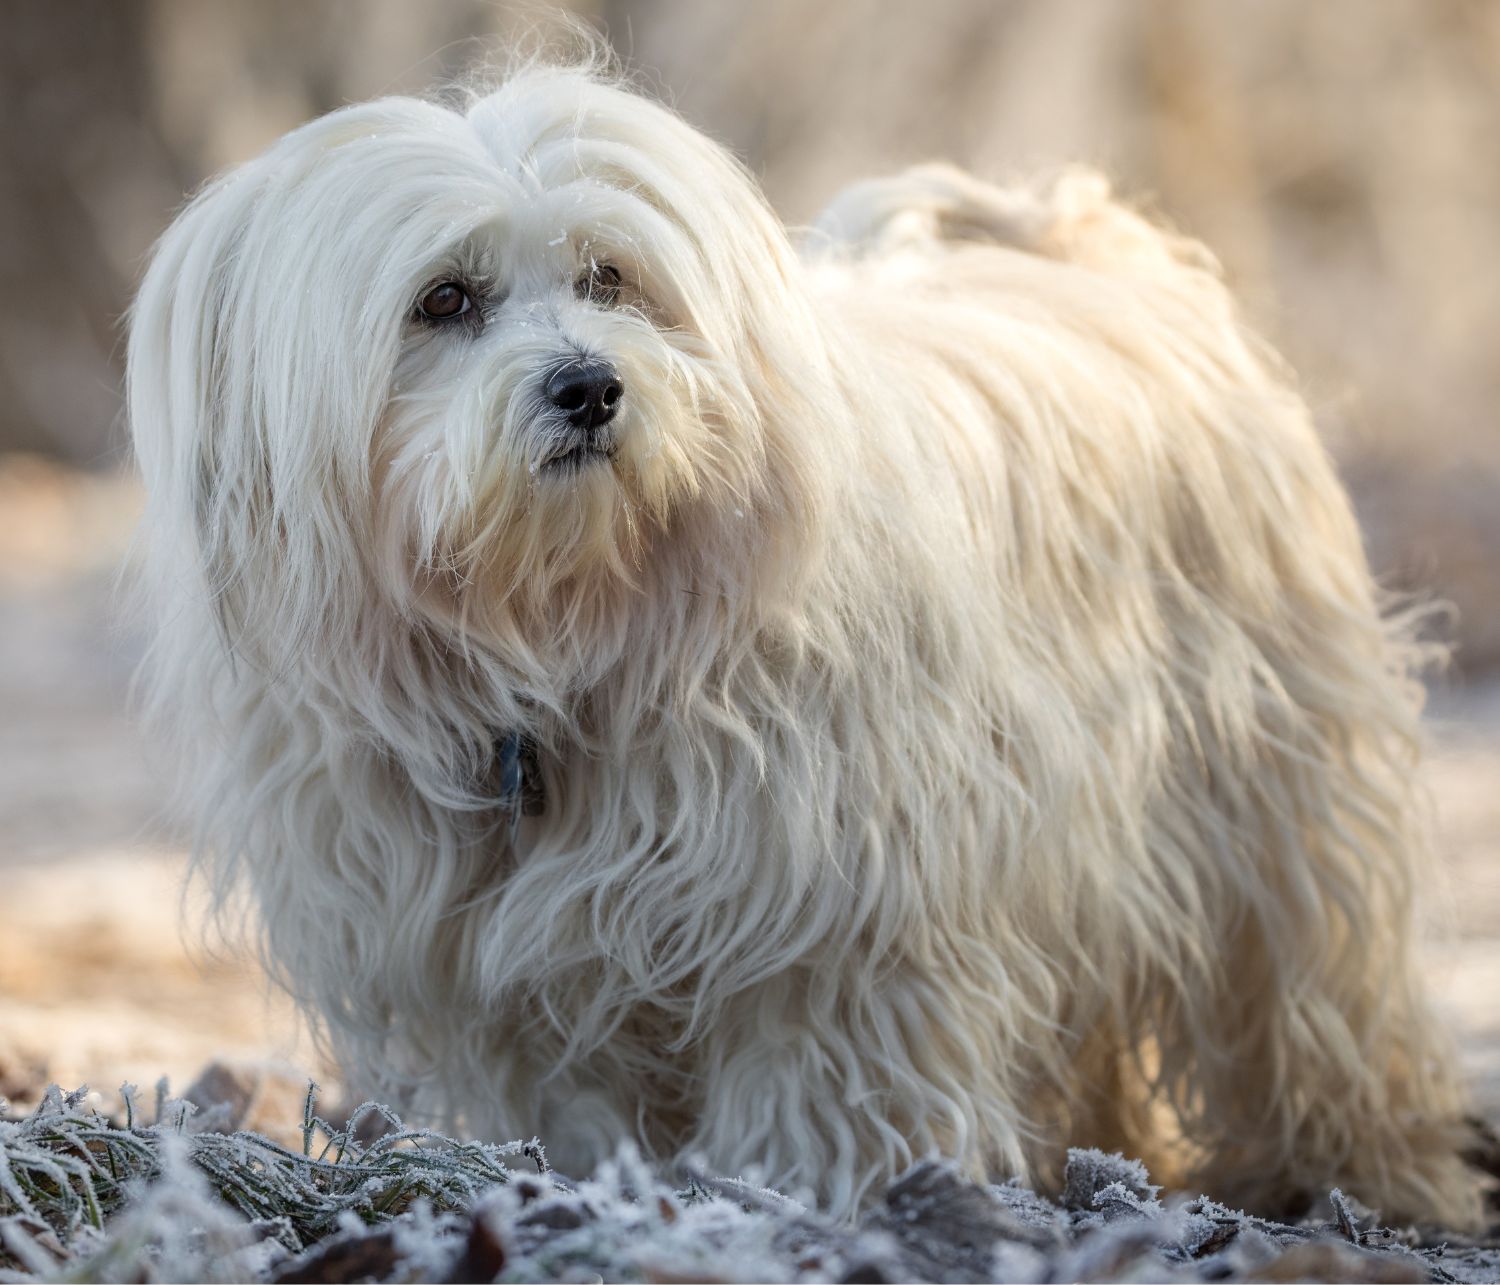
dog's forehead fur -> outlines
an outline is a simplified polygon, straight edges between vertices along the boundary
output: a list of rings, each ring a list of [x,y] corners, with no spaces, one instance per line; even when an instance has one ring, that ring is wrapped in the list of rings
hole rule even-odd
[[[569,281],[582,255],[613,256],[669,296],[660,301],[682,325],[703,322],[692,305],[742,282],[739,261],[749,258],[756,272],[782,275],[786,265],[743,236],[757,224],[769,248],[780,230],[741,168],[728,154],[658,105],[582,74],[540,69],[521,75],[462,111],[415,99],[389,99],[345,108],[295,131],[229,181],[263,184],[257,208],[265,224],[282,232],[297,210],[345,230],[343,253],[325,265],[331,279],[399,281],[414,289],[434,268],[469,246],[493,247],[496,267],[506,287],[535,294]]]

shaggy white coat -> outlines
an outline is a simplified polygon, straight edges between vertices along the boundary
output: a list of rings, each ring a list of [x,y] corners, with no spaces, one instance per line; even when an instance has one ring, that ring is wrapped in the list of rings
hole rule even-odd
[[[1267,1209],[1338,1183],[1391,1215],[1478,1216],[1474,1185],[1456,1157],[1459,1100],[1414,977],[1412,899],[1425,845],[1413,784],[1419,696],[1404,628],[1383,622],[1348,503],[1285,372],[1244,331],[1207,255],[1116,204],[1095,175],[1007,191],[937,165],[850,189],[798,251],[738,163],[666,110],[588,70],[529,68],[461,109],[401,98],[353,106],[300,128],[196,197],[162,239],[135,305],[129,355],[130,417],[150,496],[145,532],[155,641],[146,669],[151,715],[178,745],[201,854],[222,898],[248,888],[272,971],[318,1021],[356,1085],[487,1137],[541,1134],[562,1169],[580,1171],[632,1135],[650,1155],[761,1173],[846,1211],[918,1155],[942,1151],[979,1173],[1054,1182],[1066,1142],[1126,1148],[1229,1200]],[[625,383],[615,459],[574,472],[545,466],[556,432],[539,392],[545,372],[577,352],[611,360]],[[514,732],[534,741],[547,810],[517,823],[496,799],[495,739]],[[447,279],[462,282],[477,306],[458,326],[421,323],[415,301]],[[602,262],[622,273],[620,298],[601,303],[577,287]]]

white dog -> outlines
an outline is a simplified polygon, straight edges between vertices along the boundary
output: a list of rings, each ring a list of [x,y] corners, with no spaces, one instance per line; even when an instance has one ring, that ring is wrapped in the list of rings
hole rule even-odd
[[[299,129],[199,194],[163,238],[136,302],[129,358],[130,415],[151,498],[146,529],[157,635],[148,670],[153,713],[186,753],[187,796],[219,893],[252,892],[269,967],[321,1023],[354,1083],[482,1136],[541,1135],[562,1167],[583,1170],[629,1136],[659,1160],[698,1154],[722,1171],[753,1166],[846,1212],[917,1156],[940,1151],[979,1173],[1055,1182],[1066,1143],[1126,1148],[1225,1199],[1271,1209],[1339,1183],[1391,1215],[1478,1216],[1477,1188],[1458,1158],[1460,1102],[1414,974],[1411,902],[1425,843],[1411,786],[1418,703],[1405,627],[1383,623],[1348,503],[1285,372],[1243,330],[1205,252],[1128,212],[1089,174],[1021,192],[931,166],[845,192],[800,253],[735,160],[664,109],[588,70],[530,67],[462,110],[400,98],[347,108]]]

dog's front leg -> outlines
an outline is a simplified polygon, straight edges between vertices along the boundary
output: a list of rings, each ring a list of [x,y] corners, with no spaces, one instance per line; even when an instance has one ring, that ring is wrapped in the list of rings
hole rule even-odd
[[[977,1178],[1024,1173],[1025,1161],[1013,1103],[1003,1089],[976,1097],[965,1071],[953,1063],[955,1044],[945,1033],[947,1015],[934,1009],[944,991],[924,978],[896,973],[871,990],[851,977],[841,984],[832,966],[797,968],[748,990],[731,1001],[706,1040],[702,1109],[696,1131],[680,1152],[680,1159],[731,1176],[751,1176],[786,1193],[808,1197],[836,1216],[848,1216],[911,1163],[932,1154],[959,1160]]]

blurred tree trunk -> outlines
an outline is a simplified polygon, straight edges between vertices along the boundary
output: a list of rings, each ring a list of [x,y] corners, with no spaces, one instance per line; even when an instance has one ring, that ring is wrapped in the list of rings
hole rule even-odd
[[[118,451],[119,314],[129,284],[117,239],[111,197],[118,168],[137,154],[149,89],[143,55],[145,8],[112,0],[75,0],[71,3],[7,3],[0,53],[0,296],[0,448],[25,448],[62,456],[75,463],[94,464]]]

